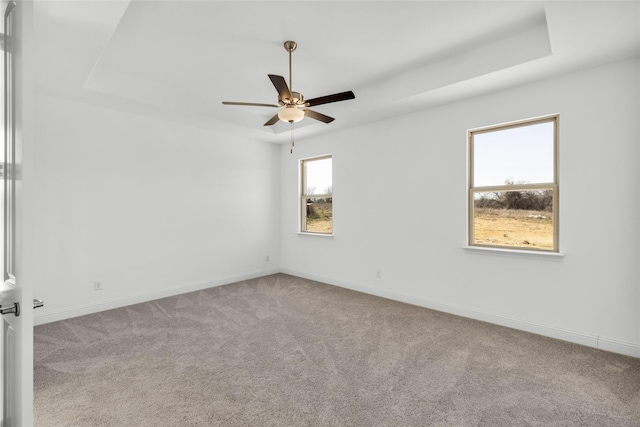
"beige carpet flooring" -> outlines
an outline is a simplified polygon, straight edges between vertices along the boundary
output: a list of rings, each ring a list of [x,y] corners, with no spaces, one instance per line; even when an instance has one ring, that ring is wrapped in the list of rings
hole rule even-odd
[[[640,426],[640,360],[380,298],[282,274],[269,276],[35,327],[35,420],[37,426],[438,426]]]

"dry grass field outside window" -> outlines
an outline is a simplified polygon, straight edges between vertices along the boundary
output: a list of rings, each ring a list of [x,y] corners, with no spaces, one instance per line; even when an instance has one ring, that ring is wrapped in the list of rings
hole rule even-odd
[[[485,208],[475,208],[474,223],[474,242],[478,245],[484,245],[514,247],[528,247],[532,249],[553,250],[553,213],[548,211],[520,210]]]
[[[325,233],[329,234],[333,232],[332,221],[332,199],[327,200],[319,200],[307,206],[306,232]]]

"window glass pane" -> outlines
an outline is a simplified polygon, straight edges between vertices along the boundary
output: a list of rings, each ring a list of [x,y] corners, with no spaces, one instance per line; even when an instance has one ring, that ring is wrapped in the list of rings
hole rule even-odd
[[[306,193],[310,195],[315,194],[332,194],[332,158],[325,158],[327,159],[313,160],[309,160],[305,162],[306,166],[306,180],[307,184]]]
[[[502,185],[506,183],[554,183],[554,121],[482,133],[473,134],[473,178],[475,187]]]
[[[474,229],[474,241],[475,245],[516,247],[530,249],[554,250],[553,197],[553,190],[547,189],[545,190],[511,191],[493,192],[480,192],[474,193],[473,219]]]
[[[332,233],[332,198],[307,198],[306,209],[306,231],[310,232],[325,233]]]

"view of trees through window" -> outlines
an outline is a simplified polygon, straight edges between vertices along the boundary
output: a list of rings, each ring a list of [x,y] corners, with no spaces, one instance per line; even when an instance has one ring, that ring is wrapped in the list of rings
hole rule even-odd
[[[333,234],[333,196],[332,173],[332,158],[329,156],[320,158],[302,160],[302,195],[301,199],[302,209],[301,216],[302,218],[301,231],[316,233]]]
[[[333,216],[332,204],[333,202],[332,197],[325,197],[321,198],[308,198],[307,202],[306,217],[306,231],[310,232],[327,233],[333,233],[333,228],[332,224]]]
[[[553,197],[553,189],[543,190],[511,191],[479,192],[474,194],[474,215],[473,219],[474,239],[475,244],[482,245],[517,247],[527,247],[535,249],[554,250]]]
[[[553,251],[557,251],[557,199],[556,155],[557,149],[556,133],[557,115],[549,118],[534,120],[515,125],[483,129],[470,132],[470,245],[502,247]]]

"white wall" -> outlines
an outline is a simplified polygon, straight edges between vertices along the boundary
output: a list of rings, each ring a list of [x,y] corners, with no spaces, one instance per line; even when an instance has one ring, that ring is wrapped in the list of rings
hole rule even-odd
[[[36,164],[38,189],[35,224],[37,271],[35,297],[45,300],[45,307],[37,311],[36,324],[149,299],[271,273],[277,271],[279,244],[279,147],[267,143],[249,141],[192,127],[111,110],[40,94],[37,99]],[[102,281],[103,290],[94,292],[92,283]]]
[[[42,17],[38,23],[41,70],[38,77],[36,145],[35,149],[38,192],[35,219],[36,298],[45,299],[45,308],[36,311],[36,323],[40,323],[281,270],[380,295],[640,357],[640,221],[640,180],[638,60],[626,61],[392,119],[298,141],[293,156],[286,144],[280,147],[181,124],[176,120],[153,119],[73,101],[87,95],[74,83],[91,71],[92,60],[80,61],[88,50],[98,55],[107,39],[104,34],[86,34],[77,28],[57,26]],[[461,250],[466,240],[466,129],[560,112],[561,251],[567,255],[559,261],[470,254]],[[335,238],[312,237],[297,235],[297,159],[327,153],[334,153]],[[92,291],[95,280],[103,281],[103,291]],[[382,269],[382,279],[375,279],[375,270]]]
[[[639,125],[639,63],[637,59],[575,73],[510,90],[314,138],[297,141],[295,154],[290,155],[287,146],[281,147],[281,265],[283,271],[379,295],[640,357],[640,226]],[[560,244],[564,259],[537,259],[471,254],[462,249],[466,241],[466,133],[468,129],[555,113],[560,113]],[[334,238],[296,235],[298,158],[333,153],[334,193]],[[382,269],[382,279],[375,278],[376,269]]]

